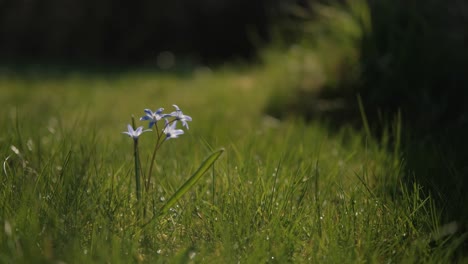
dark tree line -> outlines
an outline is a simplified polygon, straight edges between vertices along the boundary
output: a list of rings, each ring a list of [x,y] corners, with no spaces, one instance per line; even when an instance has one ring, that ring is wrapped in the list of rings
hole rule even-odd
[[[256,45],[255,38],[265,40],[268,36],[270,19],[279,8],[280,0],[200,0],[196,1],[188,0],[163,1],[153,0],[128,1],[121,0],[0,0],[0,57],[3,61],[14,60],[55,60],[84,62],[125,63],[144,63],[154,60],[158,53],[165,50],[200,60],[219,60],[236,57],[250,57],[255,53]]]

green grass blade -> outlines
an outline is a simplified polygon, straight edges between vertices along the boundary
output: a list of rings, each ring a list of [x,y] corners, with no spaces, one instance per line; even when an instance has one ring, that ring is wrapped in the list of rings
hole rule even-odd
[[[367,139],[371,139],[371,133],[367,117],[365,111],[361,96],[358,94],[357,96],[358,104],[361,116],[366,134],[366,136],[369,138]]]
[[[220,156],[224,151],[224,149],[221,149],[213,153],[205,160],[194,174],[175,192],[168,201],[161,209],[161,212],[164,213],[180,199],[190,188],[196,184],[201,177],[214,163]]]

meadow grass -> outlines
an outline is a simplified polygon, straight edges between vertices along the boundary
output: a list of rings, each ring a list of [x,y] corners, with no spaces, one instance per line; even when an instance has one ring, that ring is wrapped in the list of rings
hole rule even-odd
[[[215,71],[201,70],[191,75],[132,72],[119,74],[3,75],[0,79],[0,102],[3,109],[0,116],[0,156],[3,162],[0,183],[0,263],[7,263],[251,263],[446,263],[453,260],[453,252],[462,239],[433,241],[439,225],[439,213],[430,196],[416,182],[408,184],[401,179],[408,172],[397,147],[390,145],[388,137],[397,136],[395,131],[380,141],[365,133],[346,126],[337,131],[329,129],[324,122],[306,122],[294,117],[280,121],[263,115],[263,108],[277,80],[271,76],[277,69],[254,69],[247,70],[220,69]],[[133,148],[131,140],[122,134],[132,115],[141,117],[145,108],[170,107],[175,103],[194,119],[188,131],[182,137],[167,142],[158,154],[145,204],[149,214],[159,216],[142,224],[134,191]],[[209,154],[223,147],[225,152],[198,184],[163,215],[160,210],[169,197],[188,179]],[[148,133],[140,137],[140,152],[143,172],[147,170],[155,139]]]

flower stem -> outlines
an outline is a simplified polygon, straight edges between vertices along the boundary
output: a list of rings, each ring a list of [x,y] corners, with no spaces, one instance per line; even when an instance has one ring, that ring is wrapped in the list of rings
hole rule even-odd
[[[136,138],[134,141],[134,148],[135,166],[135,172],[136,188],[136,192],[137,200],[140,201],[141,199],[141,191],[140,172],[139,151],[138,150],[138,141]]]
[[[157,139],[150,163],[150,166],[147,178],[145,182],[145,190],[148,191],[149,187],[150,177],[151,177],[155,161],[156,155],[156,154],[158,150],[164,142],[165,141],[164,138],[161,142],[163,132],[162,131],[160,132],[158,128],[157,124],[155,124],[155,130],[157,134]]]
[[[158,148],[159,142],[159,138],[157,142],[153,152],[152,157],[150,162],[150,166],[147,179],[146,178],[145,185],[145,190],[148,191],[149,187],[150,178],[152,174],[153,167],[155,162],[155,159]]]
[[[138,202],[142,201],[141,200],[141,191],[140,172],[140,164],[138,146],[138,138],[134,138],[134,152],[135,168],[135,172],[136,190],[136,194]],[[134,130],[135,128],[135,120],[133,116],[132,117],[132,124]]]

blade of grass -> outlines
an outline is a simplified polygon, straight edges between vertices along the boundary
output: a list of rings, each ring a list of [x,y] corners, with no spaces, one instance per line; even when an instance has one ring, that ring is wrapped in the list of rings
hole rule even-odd
[[[175,192],[168,201],[161,209],[161,211],[163,214],[167,212],[167,210],[177,202],[188,190],[196,184],[201,177],[214,163],[220,156],[224,151],[224,149],[221,149],[211,154],[211,155],[205,160],[194,174]]]
[[[367,117],[365,111],[361,96],[358,94],[357,96],[358,104],[362,120],[366,134],[366,135],[370,140],[371,136],[371,133]]]
[[[319,193],[319,170],[318,165],[319,167],[318,159],[316,160],[315,169],[315,189],[314,198],[316,203],[316,207],[317,219],[316,218],[318,229],[318,234],[320,238],[322,237],[322,233],[321,216],[322,212],[321,211],[321,207]]]

